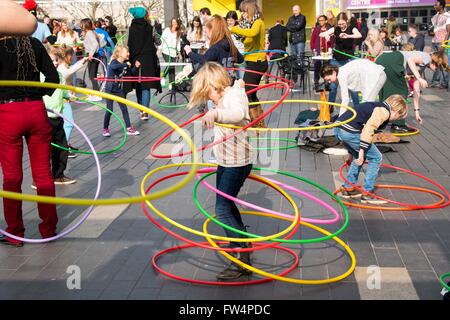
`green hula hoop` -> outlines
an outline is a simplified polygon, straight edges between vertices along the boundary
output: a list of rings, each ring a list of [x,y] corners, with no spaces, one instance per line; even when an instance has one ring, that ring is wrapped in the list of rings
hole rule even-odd
[[[127,133],[125,123],[119,118],[117,114],[105,107],[97,103],[77,98],[76,100],[96,106],[97,106],[109,113],[117,120],[122,128],[123,133],[124,137],[122,141],[119,145],[112,149],[103,151],[97,151],[96,153],[97,155],[104,154],[110,154],[115,152],[122,148],[125,144],[127,140]],[[52,146],[62,150],[69,151],[73,153],[88,155],[92,155],[94,153],[92,152],[79,150],[75,150],[67,148],[64,147],[57,144],[51,143]]]
[[[449,291],[450,291],[450,287],[445,281],[446,278],[450,277],[450,271],[449,273],[443,274],[440,278],[439,280],[443,287]]]
[[[336,49],[332,49],[336,52],[347,57],[355,59],[362,59],[359,57],[357,57],[346,53]]]
[[[270,239],[270,241],[283,243],[298,244],[316,243],[329,240],[339,235],[348,227],[349,221],[349,214],[346,207],[337,196],[336,196],[330,191],[310,180],[287,172],[264,168],[255,168],[252,170],[259,170],[271,172],[286,176],[305,182],[316,187],[327,194],[339,204],[345,215],[345,221],[342,227],[334,233],[327,236],[310,239],[300,239],[296,240],[292,239]],[[236,229],[221,222],[207,212],[200,203],[197,196],[197,190],[199,185],[203,180],[216,173],[214,170],[213,172],[206,174],[198,180],[195,184],[193,192],[194,202],[196,206],[204,216],[211,220],[218,225],[231,231],[247,237],[260,238],[261,236]]]
[[[269,151],[286,150],[297,148],[297,141],[293,139],[283,138],[265,138],[257,137],[259,138],[253,137],[248,138],[251,140],[255,140],[274,141],[280,141],[284,142],[293,143],[293,145],[287,145],[274,148],[274,147],[254,148],[254,150],[265,150]]]

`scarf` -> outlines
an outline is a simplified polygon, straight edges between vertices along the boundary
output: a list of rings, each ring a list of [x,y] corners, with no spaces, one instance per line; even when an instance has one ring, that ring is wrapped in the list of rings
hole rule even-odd
[[[243,29],[250,29],[255,21],[260,18],[260,17],[259,13],[255,13],[252,20],[251,21],[246,18],[242,18],[239,23],[239,27]]]

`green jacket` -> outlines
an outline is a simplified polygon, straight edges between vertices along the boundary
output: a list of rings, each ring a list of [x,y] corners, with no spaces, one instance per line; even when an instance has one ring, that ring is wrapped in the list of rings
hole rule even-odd
[[[43,97],[43,99],[46,109],[49,109],[57,112],[61,114],[63,113],[64,105],[64,98],[68,97],[67,92],[66,90],[58,89],[57,88],[51,96],[47,95]],[[50,112],[47,112],[48,117],[55,119],[60,117],[54,113]],[[41,77],[41,82],[45,81],[45,77],[41,72],[40,79]],[[60,78],[60,83],[62,83],[62,76],[60,72],[58,72],[58,74]]]

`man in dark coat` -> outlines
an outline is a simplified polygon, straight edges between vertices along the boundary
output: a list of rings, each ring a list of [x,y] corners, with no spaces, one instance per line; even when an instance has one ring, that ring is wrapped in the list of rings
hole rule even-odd
[[[134,18],[129,29],[128,44],[130,55],[130,61],[133,66],[137,60],[140,62],[140,67],[136,76],[145,77],[160,77],[160,73],[161,71],[153,36],[153,28],[147,18],[147,12],[145,8],[141,7],[128,9]],[[150,107],[151,89],[155,89],[160,93],[162,92],[161,83],[158,81],[153,81],[151,82],[124,82],[124,93],[125,95],[134,89],[136,89],[138,103],[146,107]],[[148,114],[144,113],[141,113],[141,120],[148,120]]]
[[[277,20],[276,25],[269,30],[269,50],[281,50],[285,51],[288,43],[287,42],[287,29],[283,24],[283,20]]]
[[[306,39],[306,33],[305,29],[306,25],[306,17],[301,14],[301,9],[299,5],[295,5],[293,8],[293,16],[290,17],[286,26],[288,31],[290,32],[291,55],[299,57],[304,55]]]

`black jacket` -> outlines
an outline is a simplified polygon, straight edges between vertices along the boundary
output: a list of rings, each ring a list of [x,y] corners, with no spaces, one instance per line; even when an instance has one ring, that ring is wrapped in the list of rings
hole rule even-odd
[[[295,44],[303,42],[306,42],[306,33],[305,29],[306,25],[306,18],[304,15],[300,14],[297,16],[292,16],[290,17],[286,26],[287,29],[290,33],[290,39],[289,39],[291,44]]]
[[[284,25],[278,24],[270,29],[269,32],[269,40],[270,44],[269,46],[269,50],[286,50],[287,44],[287,29]]]
[[[143,18],[138,19],[133,19],[129,29],[128,44],[130,55],[129,60],[134,67],[136,60],[140,61],[141,66],[133,76],[152,77],[160,77],[161,70],[153,37],[153,28],[149,22]],[[144,82],[140,83],[143,89],[155,89],[162,93],[161,85],[159,81],[154,81],[152,82]],[[125,94],[136,88],[136,82],[125,82],[123,90]]]
[[[204,55],[193,52],[189,52],[189,56],[194,66],[194,70],[198,70],[204,63],[209,61],[216,62],[220,64],[226,68],[234,68],[234,64],[236,63],[240,64],[244,62],[244,58],[241,53],[237,52],[237,59],[231,56],[231,47],[227,39],[225,38],[219,42],[213,45],[206,51]],[[228,71],[232,77],[235,76],[235,71]]]

